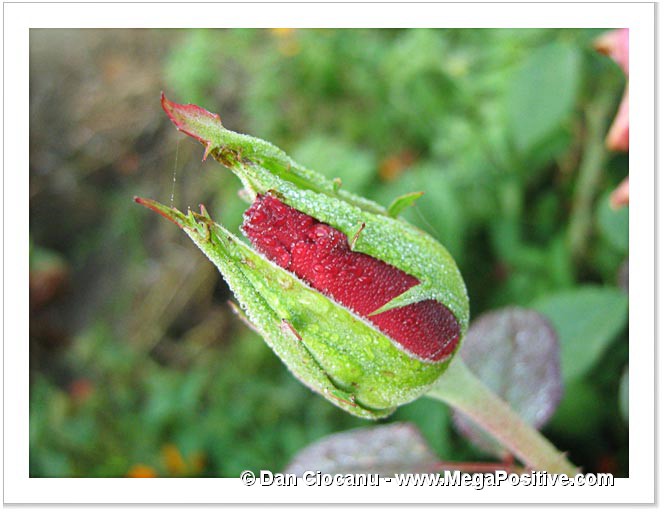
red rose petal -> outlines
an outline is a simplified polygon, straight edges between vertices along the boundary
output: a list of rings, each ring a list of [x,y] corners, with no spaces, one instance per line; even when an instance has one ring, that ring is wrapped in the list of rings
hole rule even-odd
[[[449,309],[437,301],[427,300],[390,310],[371,317],[366,316],[420,282],[416,278],[388,264],[368,255],[350,250],[347,238],[342,232],[311,217],[283,203],[272,195],[258,195],[255,202],[245,213],[245,219],[242,229],[256,249],[283,268],[292,272],[311,286],[366,319],[412,354],[427,360],[438,361],[450,355],[458,343],[460,328],[456,319]]]

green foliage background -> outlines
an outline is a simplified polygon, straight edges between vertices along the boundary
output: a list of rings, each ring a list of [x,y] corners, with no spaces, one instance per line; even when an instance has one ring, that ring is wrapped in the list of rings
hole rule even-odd
[[[136,194],[184,208],[204,202],[214,218],[235,229],[246,206],[238,196],[239,182],[213,162],[199,163],[203,149],[171,128],[158,103],[160,89],[179,103],[197,103],[220,115],[226,127],[274,142],[303,164],[342,181],[344,187],[387,204],[398,195],[422,189],[426,194],[404,216],[441,240],[457,260],[468,285],[472,316],[505,305],[532,306],[550,317],[561,339],[565,391],[562,404],[544,432],[583,469],[627,475],[628,445],[623,375],[628,364],[627,297],[624,287],[628,249],[628,209],[611,211],[606,196],[628,172],[627,156],[605,151],[604,139],[626,81],[616,64],[591,48],[600,30],[423,30],[31,30],[31,140],[30,173],[31,294],[30,469],[32,476],[116,476],[145,474],[236,477],[243,469],[281,469],[299,449],[327,434],[371,423],[346,415],[298,383],[259,338],[246,329],[225,304],[230,294],[211,264],[176,229],[130,202]],[[440,457],[448,461],[486,459],[453,431],[447,407],[425,398],[403,407],[391,418],[416,422]]]

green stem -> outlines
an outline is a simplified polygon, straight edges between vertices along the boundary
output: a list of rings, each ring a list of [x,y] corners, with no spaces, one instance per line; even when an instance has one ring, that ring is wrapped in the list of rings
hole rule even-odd
[[[588,105],[585,113],[587,125],[586,143],[579,169],[578,180],[574,196],[570,218],[569,239],[572,255],[577,259],[583,256],[586,250],[592,225],[592,207],[601,180],[601,176],[606,157],[606,152],[604,143],[610,111],[613,100],[613,94],[604,93],[600,95],[596,100]]]
[[[447,370],[428,393],[430,397],[440,400],[464,413],[487,431],[531,469],[573,476],[580,471],[540,433],[517,415],[506,402],[497,396],[487,387],[469,370],[458,356],[452,362]]]

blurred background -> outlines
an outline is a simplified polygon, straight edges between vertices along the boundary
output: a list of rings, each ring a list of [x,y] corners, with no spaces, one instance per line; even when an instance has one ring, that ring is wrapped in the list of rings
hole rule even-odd
[[[566,373],[564,399],[544,433],[586,470],[628,475],[628,424],[626,416],[628,207],[612,211],[606,196],[628,174],[627,154],[607,152],[603,142],[625,86],[625,76],[613,61],[592,49],[599,30],[83,30],[30,30],[30,476],[201,476],[237,477],[243,469],[280,471],[299,449],[327,434],[372,423],[349,416],[297,382],[262,340],[246,329],[225,304],[232,296],[217,271],[177,228],[131,201],[136,194],[184,209],[205,203],[213,218],[236,230],[246,205],[238,197],[239,181],[215,162],[201,162],[203,147],[176,131],[160,108],[160,90],[178,103],[197,103],[220,115],[225,127],[271,141],[306,166],[342,180],[345,188],[387,204],[397,195],[422,189],[427,194],[404,216],[442,241],[457,260],[468,286],[472,316],[506,305],[547,305],[563,343],[583,350],[581,369]],[[414,421],[439,456],[445,460],[480,461],[486,458],[453,430],[448,407],[425,398],[400,408],[390,420]],[[580,303],[559,300],[566,293]]]

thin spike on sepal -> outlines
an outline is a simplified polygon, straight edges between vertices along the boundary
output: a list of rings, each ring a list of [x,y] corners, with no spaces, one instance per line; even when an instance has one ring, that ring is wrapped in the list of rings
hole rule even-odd
[[[419,191],[405,194],[394,199],[390,205],[387,210],[388,215],[394,218],[398,217],[401,212],[407,208],[413,206],[418,199],[424,195],[424,191]]]

